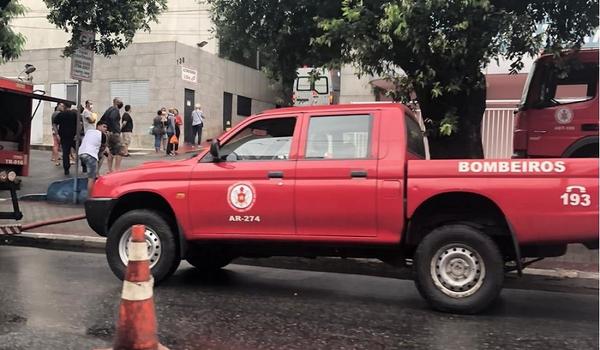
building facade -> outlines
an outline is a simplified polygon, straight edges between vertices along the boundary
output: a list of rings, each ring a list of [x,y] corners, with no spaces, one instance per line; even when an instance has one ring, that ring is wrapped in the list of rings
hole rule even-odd
[[[137,32],[133,45],[110,58],[95,55],[92,82],[83,82],[81,88],[81,101],[92,100],[96,111],[101,114],[110,106],[114,97],[122,97],[124,104],[132,106],[134,126],[131,148],[153,148],[153,139],[148,130],[157,111],[160,107],[177,108],[184,117],[183,141],[191,141],[191,113],[196,103],[200,103],[207,118],[203,132],[203,139],[216,136],[245,117],[276,106],[277,91],[263,73],[258,70],[217,57],[218,44],[210,34],[211,23],[206,5],[191,1],[170,0],[169,9],[159,16],[159,23],[153,25],[151,33]],[[29,10],[25,16],[14,21],[10,25],[27,37],[25,50],[19,59],[0,65],[0,76],[16,78],[26,64],[33,64],[37,69],[32,75],[36,90],[41,90],[50,95],[77,101],[79,92],[77,82],[70,77],[71,60],[62,56],[62,50],[70,36],[56,28],[45,19],[48,11],[42,0],[21,0]],[[51,115],[55,105],[43,102],[32,120],[32,144],[52,144]]]

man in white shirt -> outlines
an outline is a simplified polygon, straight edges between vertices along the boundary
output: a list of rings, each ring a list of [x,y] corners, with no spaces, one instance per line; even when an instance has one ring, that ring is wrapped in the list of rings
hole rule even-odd
[[[198,140],[197,144],[200,145],[201,143],[201,138],[203,126],[204,116],[200,104],[196,104],[195,109],[192,113],[192,140],[191,144],[195,146],[196,142],[195,141],[196,135],[198,136]]]
[[[89,130],[86,131],[79,149],[78,154],[81,161],[87,168],[88,182],[88,197],[91,193],[96,177],[99,152],[103,141],[103,137],[107,130],[107,125],[105,121],[99,121],[95,129]]]

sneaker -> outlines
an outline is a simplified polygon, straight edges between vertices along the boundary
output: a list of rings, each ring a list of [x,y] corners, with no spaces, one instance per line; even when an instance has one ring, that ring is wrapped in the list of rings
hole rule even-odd
[[[70,171],[69,170],[65,170],[64,173],[65,176],[69,176],[70,175]]]

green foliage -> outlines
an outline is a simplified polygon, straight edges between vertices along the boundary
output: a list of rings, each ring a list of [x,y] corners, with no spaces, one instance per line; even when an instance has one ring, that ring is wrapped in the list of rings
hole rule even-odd
[[[50,11],[48,17],[49,21],[72,35],[64,52],[67,57],[72,54],[76,48],[80,46],[79,38],[82,31],[91,31],[96,33],[96,40],[87,47],[94,50],[98,54],[110,56],[127,47],[132,41],[137,30],[150,31],[150,22],[157,22],[158,15],[167,8],[165,0],[129,0],[125,1],[109,0],[44,0]]]
[[[281,83],[284,99],[280,103],[287,104],[291,103],[291,91],[297,68],[303,65],[318,67],[328,63],[334,64],[340,52],[339,44],[332,40],[325,45],[314,43],[313,39],[325,34],[318,26],[319,17],[332,18],[340,15],[340,1],[289,0],[205,0],[211,6],[211,18],[216,27],[215,33],[220,42],[220,56],[236,61],[250,61],[256,54],[256,50],[260,51],[262,69],[273,79]]]
[[[24,7],[19,4],[17,0],[7,1],[9,2],[4,1],[1,5],[5,5],[0,10],[0,64],[11,59],[17,58],[20,54],[25,43],[25,37],[18,33],[16,33],[10,28],[9,23],[11,19],[24,14]]]
[[[481,118],[485,102],[485,78],[480,72],[489,62],[502,56],[511,61],[513,72],[523,67],[523,56],[529,55],[534,56],[543,49],[558,52],[564,48],[579,48],[585,36],[598,26],[598,0],[417,0],[397,0],[393,1],[373,0],[342,0],[341,16],[320,21],[320,28],[326,33],[317,39],[318,43],[325,45],[334,42],[342,43],[342,57],[344,62],[357,64],[363,73],[394,77],[401,68],[408,78],[403,83],[415,89],[422,110],[433,120],[439,134],[449,135],[463,129],[458,126],[466,118]],[[542,21],[548,24],[544,33],[539,32],[539,25]],[[479,108],[473,108],[473,104],[479,104]]]

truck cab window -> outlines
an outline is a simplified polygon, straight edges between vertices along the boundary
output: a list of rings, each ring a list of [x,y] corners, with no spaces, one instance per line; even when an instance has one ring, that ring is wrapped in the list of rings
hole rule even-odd
[[[528,108],[543,108],[551,106],[580,102],[589,100],[595,97],[597,92],[598,78],[598,65],[588,63],[570,66],[560,70],[550,63],[543,63],[535,65],[535,70],[527,88],[527,95],[523,105]]]
[[[354,115],[350,116],[326,116],[312,117],[309,124],[307,144],[306,145],[306,159],[361,159],[368,158],[370,154],[371,120],[371,116],[367,115]]]
[[[247,126],[226,142],[221,146],[220,153],[222,159],[229,162],[242,161],[287,160],[289,156],[296,120],[293,116],[288,118],[264,119],[255,122]],[[210,158],[210,154],[206,155]]]
[[[406,132],[407,142],[408,151],[424,159],[426,159],[425,147],[423,133],[419,125],[413,118],[408,115],[405,115]]]

